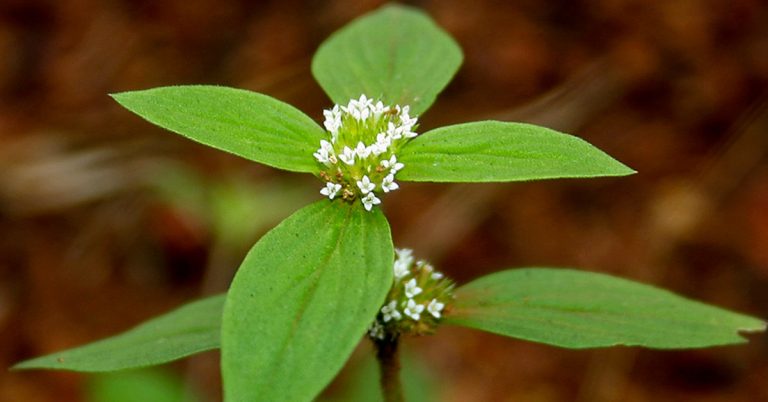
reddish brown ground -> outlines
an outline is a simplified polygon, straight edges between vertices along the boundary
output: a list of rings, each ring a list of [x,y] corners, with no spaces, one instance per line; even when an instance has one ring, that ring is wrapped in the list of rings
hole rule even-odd
[[[487,118],[535,122],[582,136],[641,173],[630,178],[541,182],[510,185],[406,185],[384,203],[398,245],[414,247],[461,283],[501,268],[536,265],[582,267],[653,283],[704,301],[768,317],[768,4],[759,0],[438,1],[416,1],[458,40],[465,51],[465,64],[437,103],[422,119],[422,128]],[[189,1],[4,0],[0,8],[0,369],[29,357],[87,342],[119,331],[192,298],[224,289],[243,247],[211,250],[213,235],[201,219],[151,198],[145,187],[147,162],[162,157],[186,162],[215,180],[236,173],[251,176],[254,182],[294,177],[197,145],[153,127],[118,107],[106,93],[180,83],[216,83],[264,92],[291,103],[317,118],[329,103],[309,73],[309,61],[320,40],[352,18],[379,4],[374,1]],[[768,401],[768,342],[765,335],[755,336],[748,345],[699,351],[663,352],[629,349],[567,351],[460,329],[446,329],[433,337],[416,340],[442,383],[444,401],[689,401]],[[72,373],[12,372],[0,370],[0,402],[80,402],[83,377]],[[216,364],[198,360],[193,370],[178,364],[209,395],[219,395]],[[299,184],[313,193],[320,183],[309,179]]]

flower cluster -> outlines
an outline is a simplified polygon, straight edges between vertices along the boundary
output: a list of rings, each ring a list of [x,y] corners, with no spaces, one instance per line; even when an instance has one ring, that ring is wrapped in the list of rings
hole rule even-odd
[[[375,102],[362,94],[358,100],[353,99],[345,106],[336,105],[331,109],[324,111],[325,120],[324,125],[329,134],[328,138],[320,141],[320,147],[313,155],[320,166],[319,177],[326,182],[320,193],[332,200],[338,197],[350,202],[359,199],[368,212],[382,201],[376,196],[398,189],[399,185],[395,181],[395,175],[405,166],[397,160],[397,151],[410,139],[416,137],[417,118],[409,116],[409,106],[386,106],[380,101]]]
[[[422,260],[415,260],[410,249],[396,249],[396,258],[394,264],[394,283],[384,303],[368,331],[368,335],[375,340],[381,340],[387,338],[395,338],[401,334],[409,333],[414,334],[428,334],[433,333],[443,314],[449,307],[453,297],[454,282],[435,270],[432,265]]]

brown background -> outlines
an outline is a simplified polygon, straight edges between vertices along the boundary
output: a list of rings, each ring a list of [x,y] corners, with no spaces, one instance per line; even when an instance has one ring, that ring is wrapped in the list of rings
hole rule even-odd
[[[768,317],[768,3],[756,0],[441,1],[414,1],[455,37],[465,51],[464,67],[422,121],[422,129],[485,118],[538,123],[581,136],[641,173],[627,178],[488,185],[407,184],[383,201],[398,245],[411,247],[461,283],[485,273],[516,266],[569,266],[610,273],[667,287],[687,296],[759,316]],[[192,143],[147,124],[116,105],[106,93],[174,84],[211,83],[252,89],[290,102],[317,119],[330,103],[309,74],[310,57],[322,39],[354,17],[381,4],[375,1],[64,0],[60,1],[1,0],[0,11],[0,367],[112,334],[200,295],[223,291],[246,247],[239,243],[223,247],[206,219],[152,195],[147,184],[157,161],[182,163],[212,182],[245,176],[252,183],[288,183],[300,189],[296,206],[315,199],[320,182],[267,168]],[[446,401],[768,401],[768,343],[765,335],[753,336],[749,345],[694,351],[662,352],[634,349],[570,351],[448,327],[435,336],[411,341],[441,381],[441,396]],[[0,401],[80,401],[84,376],[69,373],[0,372]],[[215,354],[173,366],[214,400],[219,393]]]

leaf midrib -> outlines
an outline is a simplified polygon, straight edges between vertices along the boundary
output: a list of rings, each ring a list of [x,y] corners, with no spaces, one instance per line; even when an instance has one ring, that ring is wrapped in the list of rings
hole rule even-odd
[[[311,282],[301,299],[300,308],[293,320],[289,334],[284,338],[278,350],[280,351],[274,355],[277,357],[285,355],[285,351],[289,348],[291,341],[295,336],[299,323],[299,321],[306,311],[308,306],[316,293],[320,281],[319,279]],[[320,265],[308,278],[318,277],[322,275],[326,267],[328,267],[330,260],[337,251],[345,232],[349,225],[353,209],[354,208],[350,207],[344,219],[341,227],[335,240],[334,245],[323,259]],[[331,217],[328,222],[333,223],[336,219]],[[270,373],[276,373],[280,370],[274,370]]]

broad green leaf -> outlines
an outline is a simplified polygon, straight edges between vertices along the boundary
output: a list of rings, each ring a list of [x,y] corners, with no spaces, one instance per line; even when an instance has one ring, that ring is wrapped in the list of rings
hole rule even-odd
[[[602,274],[563,269],[529,268],[503,271],[480,278],[457,289],[454,309],[446,318],[447,323],[474,328],[512,337],[568,348],[585,348],[621,345],[664,349],[705,347],[746,342],[738,333],[766,330],[764,321],[687,299],[662,289]]]
[[[93,375],[89,380],[86,392],[88,402],[135,402],[139,401],[154,402],[192,402],[200,400],[185,385],[182,378],[169,371],[156,368],[147,369],[123,371]]]
[[[393,248],[388,223],[379,208],[367,213],[359,203],[351,204],[322,200],[301,209],[265,235],[249,252],[232,283],[225,306],[222,327],[222,364],[225,398],[229,402],[286,401],[309,401],[321,391],[342,367],[375,315],[392,283]]]
[[[427,110],[454,75],[462,61],[462,53],[455,41],[426,15],[416,9],[398,5],[389,5],[357,19],[332,35],[319,47],[312,62],[313,75],[332,100],[338,104],[346,104],[352,98],[356,99],[362,94],[383,101],[387,104],[410,105],[412,115],[419,115]]]
[[[310,118],[294,107],[268,96],[246,90],[215,86],[173,86],[113,94],[113,98],[123,106],[152,123],[206,145],[280,169],[299,172],[316,172],[316,162],[312,155],[317,149],[319,142],[324,136],[324,130]]]
[[[494,121],[482,121],[443,127],[429,131],[413,139],[403,147],[398,158],[405,166],[396,178],[407,181],[458,182],[483,182],[522,181],[557,178],[573,178],[628,175],[635,172],[583,140],[573,136],[535,125]]]
[[[76,348],[29,360],[17,364],[13,369],[56,369],[86,372],[102,372],[144,367],[161,364],[197,353],[217,348],[219,344],[220,324],[225,295],[218,295],[190,303],[168,313],[150,320],[121,334]]]

